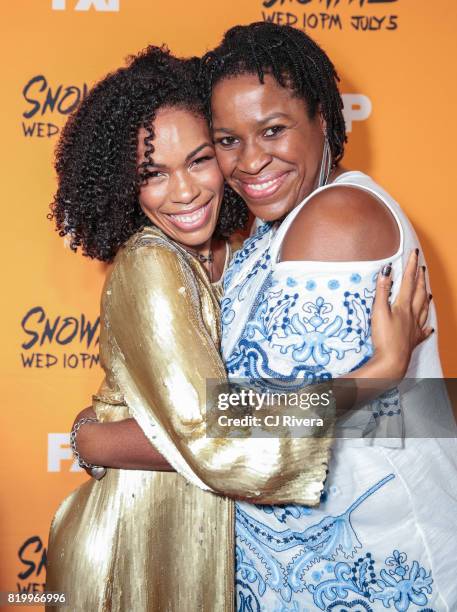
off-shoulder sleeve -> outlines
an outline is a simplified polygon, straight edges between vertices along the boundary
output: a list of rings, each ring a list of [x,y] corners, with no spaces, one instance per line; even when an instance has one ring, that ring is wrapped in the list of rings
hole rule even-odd
[[[133,415],[150,441],[184,477],[195,485],[229,496],[271,503],[301,503],[313,505],[318,503],[325,478],[330,442],[329,438],[208,438],[205,431],[206,383],[209,379],[226,380],[226,372],[217,347],[202,318],[202,305],[196,281],[186,261],[166,246],[153,243],[125,252],[115,266],[105,290],[104,313],[117,353],[113,368],[118,384]]]

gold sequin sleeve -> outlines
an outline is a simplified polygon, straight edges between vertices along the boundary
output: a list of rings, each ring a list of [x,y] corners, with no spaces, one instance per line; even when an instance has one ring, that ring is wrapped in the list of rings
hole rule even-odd
[[[132,414],[150,441],[182,475],[192,483],[223,495],[265,503],[300,503],[313,505],[318,504],[325,477],[330,443],[330,438],[208,438],[205,434],[206,385],[208,379],[226,380],[226,372],[218,350],[218,305],[200,265],[184,255],[165,240],[152,239],[123,250],[118,258],[104,291],[102,314],[110,344],[110,368]]]

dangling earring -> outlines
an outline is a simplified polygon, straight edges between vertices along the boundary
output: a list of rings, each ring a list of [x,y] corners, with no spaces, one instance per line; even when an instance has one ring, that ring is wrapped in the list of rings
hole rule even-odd
[[[327,184],[332,168],[332,156],[328,138],[326,132],[325,134],[322,157],[317,188],[321,187]]]

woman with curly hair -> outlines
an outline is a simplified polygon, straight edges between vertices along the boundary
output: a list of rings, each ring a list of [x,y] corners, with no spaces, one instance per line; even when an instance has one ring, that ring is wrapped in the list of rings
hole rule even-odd
[[[105,610],[119,611],[228,609],[226,602],[233,590],[232,505],[225,497],[213,495],[192,468],[199,450],[183,448],[180,438],[191,437],[196,444],[202,437],[199,398],[206,377],[225,375],[218,353],[218,281],[231,253],[224,237],[244,226],[248,215],[235,194],[225,190],[195,84],[195,62],[174,59],[165,48],[151,47],[96,85],[66,125],[57,150],[58,190],[51,210],[61,236],[69,236],[71,248],[108,263],[115,260],[102,294],[100,354],[106,378],[85,417],[96,417],[105,427],[97,439],[96,448],[106,451],[111,432],[115,433],[116,462],[105,465],[141,468],[138,459],[153,442],[187,481],[177,473],[156,452],[147,467],[160,471],[109,470],[102,480],[91,479],[62,502],[53,520],[48,547],[47,589],[67,593],[71,610],[90,612]],[[125,436],[120,439],[112,425],[133,416],[140,425],[141,439],[129,449],[128,462],[124,463]],[[91,461],[91,450],[84,447],[82,434],[94,423],[79,417],[77,443],[82,456]],[[192,388],[196,356],[202,377]],[[143,402],[145,380],[151,390],[158,389]],[[231,478],[222,463],[220,485]],[[177,406],[182,399],[184,412],[171,413],[168,406]],[[211,578],[200,580],[207,567],[213,568]]]
[[[232,497],[260,503],[317,503],[325,476],[331,436],[309,438],[254,439],[232,438],[210,438],[205,436],[206,380],[226,381],[226,373],[220,355],[219,282],[231,253],[225,238],[246,224],[246,209],[240,198],[225,185],[217,164],[201,98],[195,86],[196,62],[175,59],[163,48],[151,47],[95,86],[65,127],[57,152],[58,188],[52,210],[60,235],[69,237],[72,248],[101,261],[114,261],[102,293],[100,355],[106,377],[91,407],[78,415],[71,436],[81,462],[94,477],[65,499],[52,521],[48,550],[47,590],[67,593],[72,611],[95,611],[232,610],[234,605],[234,518]],[[386,303],[391,280],[379,274],[375,321],[378,374],[392,372],[391,363],[396,360],[400,376],[413,347],[428,334],[420,328],[428,309],[422,281],[414,289],[415,260],[408,269],[404,301],[412,306],[410,316],[395,317]],[[348,376],[355,380],[375,370],[368,364]],[[404,334],[397,333],[400,318],[405,327]]]

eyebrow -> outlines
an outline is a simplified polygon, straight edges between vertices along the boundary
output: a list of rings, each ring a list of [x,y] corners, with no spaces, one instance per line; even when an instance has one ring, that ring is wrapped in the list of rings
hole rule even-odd
[[[188,161],[204,148],[209,147],[213,148],[213,144],[209,142],[204,142],[206,143],[203,143],[186,156],[186,161]]]
[[[207,147],[213,147],[212,143],[206,142],[204,143],[203,143],[197,147],[186,156],[185,161],[187,162],[199,152],[203,149]],[[153,164],[152,162],[151,166],[158,169],[162,169],[166,168],[166,164],[155,163],[153,159]]]
[[[290,119],[290,116],[286,113],[281,112],[277,112],[271,114],[257,122],[259,125],[263,125],[275,119],[282,118]],[[224,132],[232,134],[234,131],[228,128],[221,127],[217,127],[213,130],[218,132],[219,131]]]

